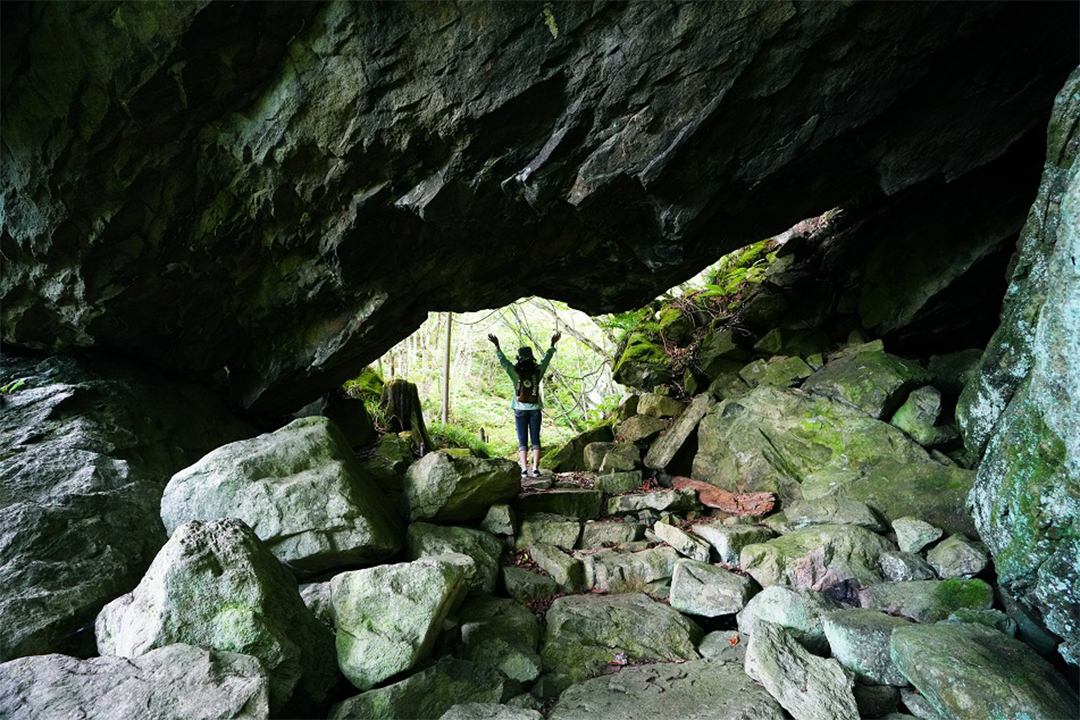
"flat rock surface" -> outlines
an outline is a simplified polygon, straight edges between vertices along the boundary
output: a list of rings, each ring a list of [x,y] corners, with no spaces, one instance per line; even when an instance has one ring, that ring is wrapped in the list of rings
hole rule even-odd
[[[677,664],[663,663],[638,667],[627,667],[614,674],[585,681],[569,688],[563,693],[549,715],[549,720],[594,720],[598,718],[624,718],[628,720],[641,720],[663,717],[685,720],[716,720],[720,718],[744,720],[783,720],[783,711],[767,692],[751,681],[739,664],[696,660]]]
[[[110,655],[83,660],[57,654],[28,657],[0,664],[0,716],[14,720],[48,720],[79,717],[88,720],[107,720],[113,718],[141,718],[147,720],[251,720],[268,717],[268,684],[262,665],[251,655],[213,651],[182,644],[174,644],[157,649],[130,660]]]

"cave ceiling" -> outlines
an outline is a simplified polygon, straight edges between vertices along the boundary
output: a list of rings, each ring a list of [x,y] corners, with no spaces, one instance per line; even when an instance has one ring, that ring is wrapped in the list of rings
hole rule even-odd
[[[785,2],[93,3],[3,3],[1,74],[2,342],[41,351],[104,348],[202,381],[224,378],[237,405],[269,414],[291,410],[350,376],[416,328],[431,310],[470,311],[538,294],[596,314],[638,306],[727,252],[835,206],[900,203],[905,217],[922,213],[918,198],[950,227],[940,242],[965,244],[968,214],[1034,193],[1051,102],[1077,60],[1077,3],[789,3]],[[984,171],[1027,143],[1016,174]],[[950,187],[980,202],[942,202]]]

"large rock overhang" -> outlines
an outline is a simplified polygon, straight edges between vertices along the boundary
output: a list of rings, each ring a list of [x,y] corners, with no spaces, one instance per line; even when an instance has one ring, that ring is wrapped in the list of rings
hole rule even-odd
[[[1076,3],[354,3],[76,3],[4,4],[2,50],[2,342],[47,350],[108,347],[186,376],[223,379],[238,404],[260,413],[291,410],[347,377],[412,331],[431,310],[470,311],[538,293],[595,313],[639,305],[728,251],[835,206],[951,184],[1001,157],[1029,133],[1044,132],[1053,96],[1077,61]],[[985,193],[1033,193],[1041,157],[1033,153],[1028,189],[988,183]]]

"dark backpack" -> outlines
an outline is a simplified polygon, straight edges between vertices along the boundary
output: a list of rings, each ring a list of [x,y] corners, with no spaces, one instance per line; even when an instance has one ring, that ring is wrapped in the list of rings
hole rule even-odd
[[[529,404],[537,404],[539,400],[539,387],[541,380],[541,376],[538,368],[527,372],[519,373],[519,379],[517,397],[518,402]]]

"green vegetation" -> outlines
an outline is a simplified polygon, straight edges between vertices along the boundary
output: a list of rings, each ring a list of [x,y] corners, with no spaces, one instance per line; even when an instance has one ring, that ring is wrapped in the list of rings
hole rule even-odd
[[[19,380],[0,386],[0,394],[5,395],[12,394],[14,393],[26,385],[26,380]]]

